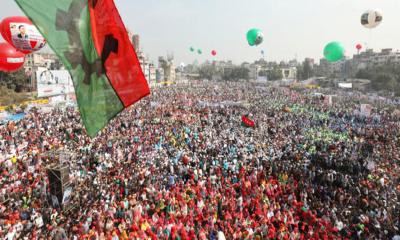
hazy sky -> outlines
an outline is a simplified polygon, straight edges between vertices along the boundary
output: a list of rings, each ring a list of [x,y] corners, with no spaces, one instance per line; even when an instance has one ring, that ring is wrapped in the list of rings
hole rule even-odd
[[[181,62],[190,63],[197,59],[201,62],[211,58],[210,52],[213,48],[218,51],[217,60],[231,59],[235,62],[252,61],[261,57],[261,50],[265,51],[266,60],[286,60],[293,59],[297,54],[299,61],[306,57],[321,58],[323,49],[326,43],[335,40],[343,43],[349,56],[356,52],[355,46],[358,42],[376,49],[389,47],[400,50],[400,0],[141,0],[137,1],[129,0],[115,0],[126,26],[134,33],[141,35],[141,44],[140,48],[154,60],[161,55],[165,55],[169,52],[173,52],[177,63]],[[369,9],[379,9],[383,14],[383,23],[372,31],[361,26],[360,19],[363,12]],[[247,30],[254,27],[262,29],[265,37],[263,45],[257,47],[248,47],[245,37]],[[0,17],[22,14],[13,0],[1,0]],[[203,49],[203,55],[200,56],[189,51],[190,46]]]

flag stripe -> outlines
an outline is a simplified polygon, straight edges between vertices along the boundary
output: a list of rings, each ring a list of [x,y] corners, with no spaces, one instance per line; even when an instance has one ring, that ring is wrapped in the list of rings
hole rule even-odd
[[[147,82],[143,73],[138,59],[131,42],[128,36],[127,31],[119,14],[113,0],[105,0],[99,1],[89,0],[92,29],[94,29],[93,40],[98,53],[102,60],[106,57],[104,65],[106,72],[111,84],[124,105],[126,107],[146,96],[150,93]]]

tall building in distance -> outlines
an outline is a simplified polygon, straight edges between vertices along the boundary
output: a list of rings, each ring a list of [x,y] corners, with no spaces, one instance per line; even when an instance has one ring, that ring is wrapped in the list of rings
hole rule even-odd
[[[134,48],[136,52],[140,51],[140,36],[136,34],[132,36],[132,42],[134,46]]]
[[[128,35],[133,45],[140,64],[145,77],[149,84],[150,84],[156,81],[156,68],[149,58],[144,52],[140,50],[140,36],[137,34],[132,34],[132,33],[128,28]]]
[[[169,82],[175,82],[176,80],[176,69],[174,65],[174,56],[171,54],[170,54],[166,57],[168,58],[161,57],[163,56],[159,57],[159,68],[161,68],[163,73],[163,79],[159,79],[162,81]]]
[[[130,36],[134,47],[144,74],[147,80],[150,85],[155,84],[158,82],[175,82],[176,78],[175,67],[173,61],[174,58],[172,54],[168,55],[167,58],[161,57],[159,59],[159,67],[157,68],[154,63],[151,62],[149,58],[145,53],[140,50],[140,37],[137,33]]]

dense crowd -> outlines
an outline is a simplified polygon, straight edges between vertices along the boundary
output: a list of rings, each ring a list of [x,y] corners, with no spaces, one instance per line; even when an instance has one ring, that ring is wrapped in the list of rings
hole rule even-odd
[[[190,87],[176,87],[157,89],[148,98],[121,113],[94,140],[87,137],[76,109],[56,109],[46,113],[34,109],[22,121],[9,123],[0,127],[0,239],[172,239],[393,239],[400,235],[400,120],[391,110],[378,106],[370,116],[363,116],[356,112],[363,100],[359,96],[337,93],[332,104],[327,104],[309,91],[294,91],[287,88],[270,88],[238,83],[214,85],[202,84]],[[65,163],[70,169],[69,181],[73,191],[69,202],[61,203],[50,194],[46,168],[58,161],[57,156],[48,153],[60,150],[70,153]],[[246,128],[240,123],[242,114],[256,122],[255,128]]]

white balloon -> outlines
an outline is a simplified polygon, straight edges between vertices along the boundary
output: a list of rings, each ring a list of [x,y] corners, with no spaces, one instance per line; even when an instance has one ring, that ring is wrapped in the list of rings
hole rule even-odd
[[[257,33],[257,39],[256,37],[255,44],[256,46],[260,45],[263,41],[264,37],[263,33],[260,31]]]
[[[179,66],[179,70],[182,72],[183,72],[186,66],[185,63],[181,62]]]
[[[367,10],[361,17],[361,23],[364,27],[369,28],[374,28],[376,27],[382,22],[383,18],[382,14],[377,10]]]

